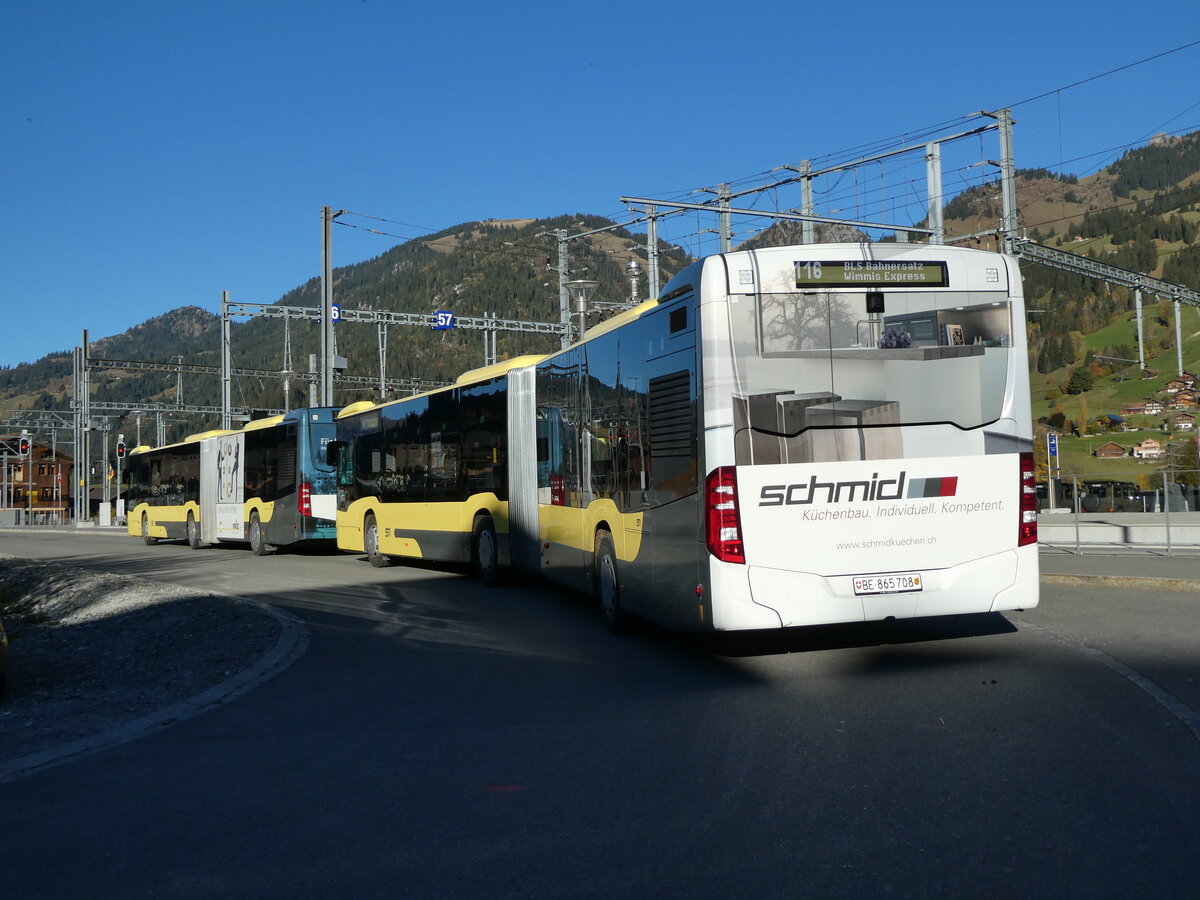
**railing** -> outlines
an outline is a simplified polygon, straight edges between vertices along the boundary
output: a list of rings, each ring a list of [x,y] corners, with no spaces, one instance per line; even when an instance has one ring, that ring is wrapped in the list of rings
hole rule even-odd
[[[54,509],[13,507],[11,508],[0,508],[0,526],[21,526],[64,527],[71,523],[70,510],[66,509]]]
[[[1183,548],[1200,549],[1200,491],[1190,486],[1168,481],[1165,489],[1142,490],[1133,481],[1123,481],[1112,474],[1091,474],[1081,473],[1064,477],[1051,484],[1039,482],[1039,543],[1079,554],[1090,552],[1109,553],[1118,548],[1134,548],[1170,553]]]

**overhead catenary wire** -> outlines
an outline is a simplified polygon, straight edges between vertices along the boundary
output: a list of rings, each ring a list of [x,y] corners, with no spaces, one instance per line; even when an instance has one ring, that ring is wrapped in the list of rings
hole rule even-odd
[[[1200,46],[1200,40],[1196,40],[1115,68],[1044,92],[1017,102],[1008,104],[1008,108],[1013,109],[1060,92],[1069,90],[1100,79],[1194,47]]]
[[[877,198],[861,194],[861,185],[855,183],[846,193],[839,190],[847,175],[841,171],[831,185],[814,188],[823,209],[850,204],[863,215],[886,214],[889,209],[909,210],[909,223],[920,220],[920,202],[912,190],[918,179],[896,179],[881,163]],[[903,159],[902,143],[928,139],[953,126],[959,126],[987,114],[977,112],[952,118],[886,138],[867,142],[810,158],[828,168],[866,154],[884,152],[893,147]],[[780,187],[800,180],[800,176],[753,187],[759,182],[791,166],[781,166],[721,182],[740,193],[758,195],[746,207],[756,209],[773,201],[777,212],[790,211],[795,207],[780,208],[783,204],[778,192]],[[1199,45],[1200,41],[1193,41],[1043,92],[1008,105],[1011,110],[1055,94],[1060,104],[1063,92]],[[385,217],[359,213],[348,214],[405,227],[426,229],[424,234],[415,237],[337,220],[341,225],[401,240],[415,240],[430,243],[434,229]],[[697,254],[702,249],[703,237],[712,230],[701,227],[698,214],[695,229],[668,237],[660,231],[660,240],[666,244],[685,245],[694,240]],[[946,170],[948,180],[959,183],[962,191],[975,186],[968,176],[982,161],[982,146],[979,162]],[[699,193],[717,193],[717,188],[705,187],[648,194],[650,198],[665,202]],[[1060,141],[1059,170],[1074,161],[1121,150],[1118,148],[1069,160],[1063,160]],[[634,228],[645,222],[645,218],[635,218],[622,226]],[[665,225],[671,212],[659,212],[656,217]],[[1199,104],[1192,105],[1163,124],[1168,124]],[[1043,196],[1068,187],[1054,184]],[[979,185],[988,183],[987,176],[980,170]],[[522,253],[521,249],[509,248],[507,252]],[[907,150],[915,155],[920,149],[913,147]],[[712,203],[714,213],[720,205]],[[898,220],[894,227],[904,227]],[[498,247],[493,252],[506,252]],[[947,196],[955,192],[942,191]],[[616,221],[617,215],[607,217]],[[904,219],[902,214],[893,218]]]

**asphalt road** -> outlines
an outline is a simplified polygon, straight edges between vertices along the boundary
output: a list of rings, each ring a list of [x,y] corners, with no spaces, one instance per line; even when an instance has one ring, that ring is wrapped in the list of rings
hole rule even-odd
[[[1021,613],[705,641],[646,631],[624,639],[607,635],[587,601],[535,583],[485,590],[456,571],[426,567],[371,568],[355,555],[255,557],[243,550],[143,544],[128,537],[66,534],[0,537],[3,552],[129,573],[275,603],[303,619],[312,633],[307,652],[284,673],[228,704],[133,742],[7,783],[0,806],[0,891],[11,897],[409,897],[1192,896],[1200,874],[1199,594],[1108,583],[1046,584],[1041,607]]]

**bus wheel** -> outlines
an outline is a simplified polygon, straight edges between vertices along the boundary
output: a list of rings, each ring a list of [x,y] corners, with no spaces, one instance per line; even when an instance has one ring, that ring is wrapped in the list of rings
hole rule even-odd
[[[199,549],[201,545],[200,532],[199,525],[196,521],[192,513],[188,512],[186,527],[187,542],[190,548],[195,549]]]
[[[269,554],[271,549],[265,540],[261,523],[258,512],[256,511],[251,514],[249,526],[249,540],[251,549],[254,554],[260,556]]]
[[[499,565],[498,561],[497,540],[493,521],[490,516],[482,515],[476,517],[473,524],[471,540],[471,565],[474,576],[485,586],[494,586],[498,579]]]
[[[364,548],[371,566],[379,568],[386,567],[390,564],[390,557],[380,552],[379,547],[379,533],[376,518],[372,515],[367,517],[364,524]]]
[[[149,519],[148,515],[143,515],[141,522],[141,532],[145,545],[155,545],[159,539],[149,536]]]
[[[625,633],[629,627],[628,616],[621,607],[617,561],[611,534],[607,531],[601,530],[596,533],[595,544],[594,577],[595,590],[605,624],[610,631],[617,634]]]

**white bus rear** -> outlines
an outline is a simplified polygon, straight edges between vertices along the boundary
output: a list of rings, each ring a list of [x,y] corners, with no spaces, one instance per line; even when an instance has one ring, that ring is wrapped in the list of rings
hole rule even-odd
[[[1028,379],[1021,281],[1016,262],[1003,255],[946,246],[887,244],[816,244],[710,256],[678,278],[698,280],[705,532],[709,579],[696,590],[709,595],[713,628],[720,629],[776,627],[1003,610],[1036,606],[1038,568]]]

